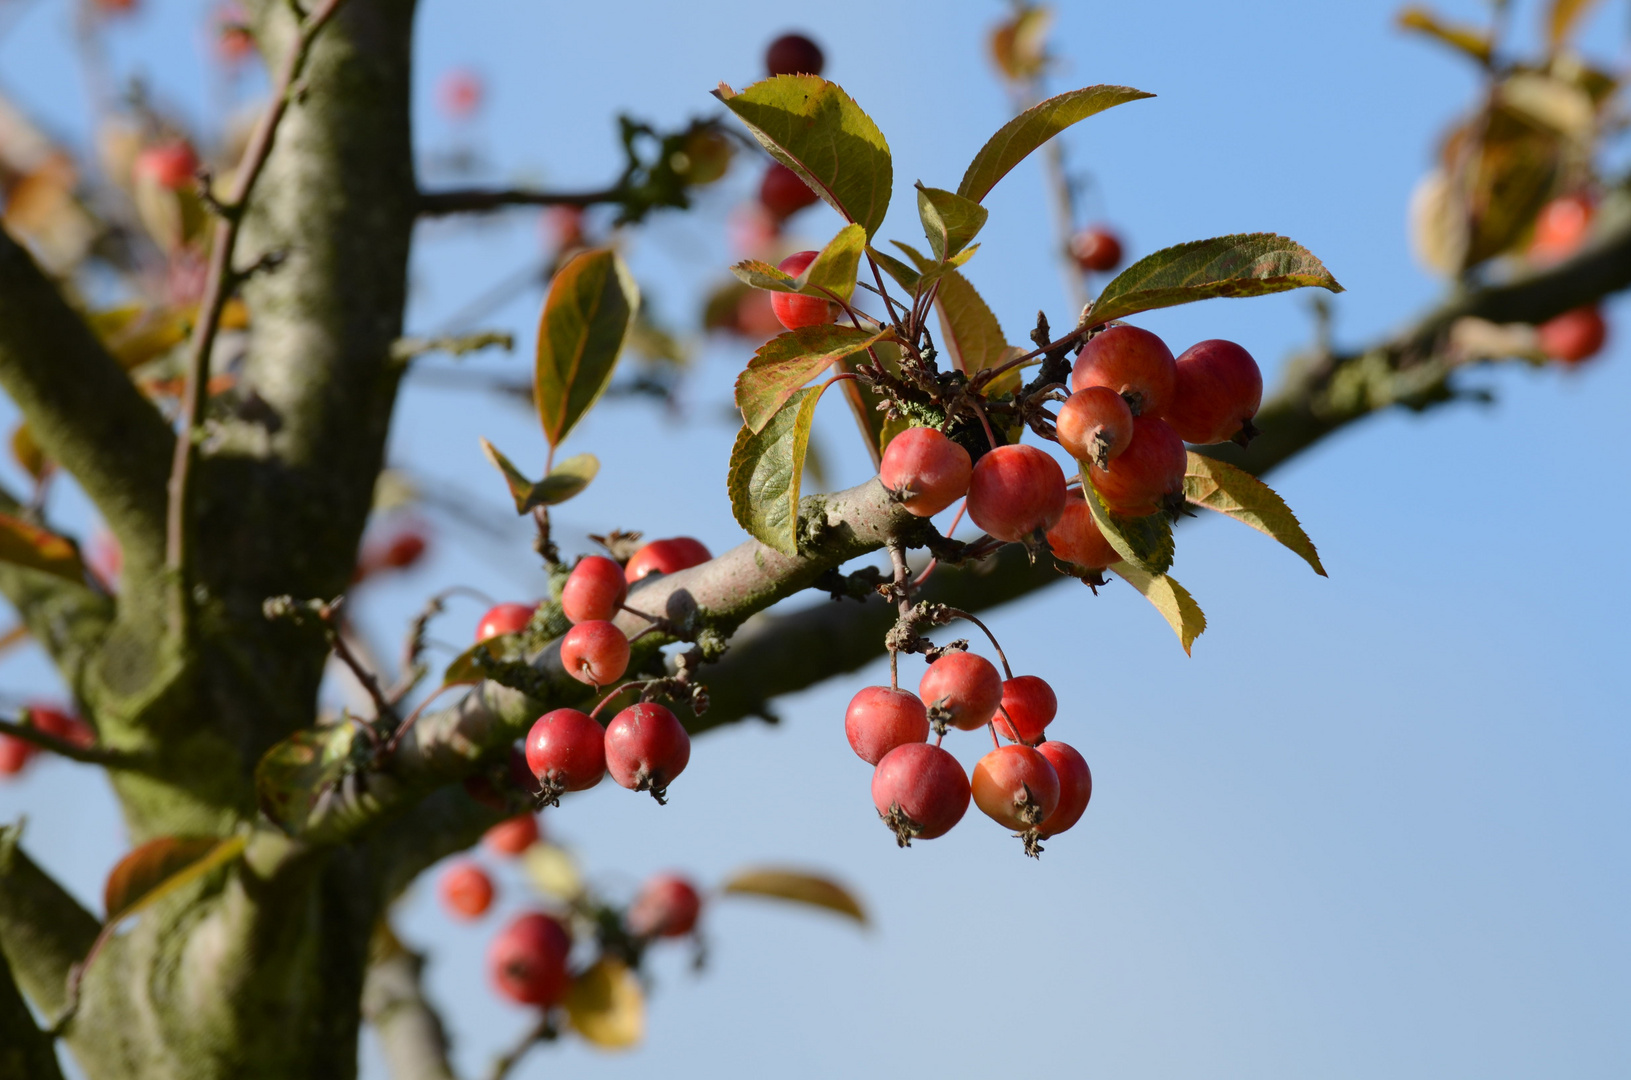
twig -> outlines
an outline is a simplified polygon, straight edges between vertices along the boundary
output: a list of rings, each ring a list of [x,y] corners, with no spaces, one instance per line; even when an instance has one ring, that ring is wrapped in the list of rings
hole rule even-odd
[[[390,350],[391,359],[400,363],[405,363],[419,356],[434,352],[442,352],[457,358],[473,352],[496,346],[508,351],[514,351],[514,337],[510,333],[494,331],[484,331],[469,334],[436,336],[421,338],[402,338],[393,343]]]
[[[541,1013],[535,1024],[527,1030],[514,1047],[495,1058],[487,1076],[487,1080],[505,1080],[520,1061],[533,1046],[539,1043],[553,1040],[557,1037],[557,1033],[548,1013]]]
[[[222,214],[216,222],[204,290],[190,345],[180,427],[169,483],[166,523],[166,569],[170,577],[170,631],[181,637],[189,627],[191,607],[190,556],[187,533],[193,464],[198,452],[197,438],[208,395],[210,357],[227,300],[240,279],[232,265],[241,224],[250,194],[270,155],[278,127],[294,94],[294,88],[316,35],[330,21],[344,0],[325,0],[301,24],[275,79],[270,103],[257,124],[240,161],[230,195],[220,207]]]
[[[88,747],[67,741],[47,733],[32,725],[0,719],[0,734],[24,741],[66,758],[88,764],[111,766],[130,761],[128,755],[95,745]]]
[[[463,188],[437,192],[422,192],[419,197],[419,215],[424,216],[443,216],[458,213],[487,213],[514,206],[563,206],[583,208],[601,204],[620,204],[628,200],[630,192],[620,185],[594,191],[571,193],[516,189]]]

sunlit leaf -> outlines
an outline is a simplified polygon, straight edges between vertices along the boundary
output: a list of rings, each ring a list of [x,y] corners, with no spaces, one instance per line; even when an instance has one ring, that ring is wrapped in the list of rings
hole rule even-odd
[[[875,248],[869,247],[866,253],[878,263],[880,268],[887,274],[909,294],[916,295],[921,278],[920,273],[900,260]]]
[[[820,388],[799,389],[758,433],[744,425],[732,449],[728,478],[728,489],[734,516],[747,532],[763,543],[789,556],[797,555],[798,506],[805,455]]]
[[[997,182],[1032,152],[1069,126],[1116,105],[1154,95],[1128,87],[1101,85],[1068,92],[1048,99],[1020,114],[997,131],[980,150],[967,169],[956,193],[964,198],[980,203]]]
[[[85,568],[76,545],[72,541],[15,516],[0,513],[0,561],[51,574],[75,582],[83,581]]]
[[[1593,5],[1596,0],[1552,0],[1547,16],[1547,27],[1549,46],[1554,52],[1567,41],[1578,21]]]
[[[1167,621],[1177,635],[1186,654],[1190,654],[1193,642],[1207,627],[1205,616],[1191,595],[1176,580],[1165,574],[1151,574],[1125,561],[1111,565],[1109,570],[1129,583],[1155,607]]]
[[[29,425],[25,422],[19,422],[13,431],[10,442],[13,458],[30,476],[37,483],[42,480],[51,469],[52,464],[35,441]]]
[[[1046,35],[1052,20],[1052,9],[1047,7],[1025,7],[1016,14],[1014,18],[993,29],[989,43],[993,58],[1002,74],[1012,81],[1021,82],[1031,79],[1042,73],[1046,61],[1045,48]]]
[[[599,460],[592,454],[579,454],[566,459],[554,466],[549,474],[540,481],[532,481],[523,474],[486,439],[481,438],[481,446],[488,459],[503,475],[518,514],[528,514],[534,507],[561,504],[584,490],[598,473]]]
[[[240,856],[248,842],[242,835],[227,838],[167,836],[150,841],[129,852],[111,871],[104,887],[105,920],[111,922],[126,917]]]
[[[357,738],[357,723],[343,717],[337,724],[302,730],[271,747],[256,767],[256,788],[261,810],[274,822],[293,835],[302,832],[316,811],[343,777],[357,768],[370,752],[365,740]]]
[[[942,262],[963,250],[983,228],[989,212],[977,202],[948,191],[928,188],[919,183],[917,187],[920,218],[936,262]]]
[[[866,248],[865,234],[860,226],[852,224],[844,227],[818,254],[802,273],[795,276],[760,260],[745,260],[732,266],[732,272],[741,281],[755,288],[776,292],[796,293],[830,299],[835,296],[847,303],[854,294],[859,261]]]
[[[1136,313],[1216,297],[1256,296],[1304,287],[1323,287],[1334,293],[1344,291],[1317,258],[1296,242],[1274,234],[1260,233],[1232,235],[1187,243],[1157,251],[1133,264],[1108,283],[1091,309],[1092,324],[1099,325]]]
[[[638,287],[619,255],[608,249],[593,249],[574,256],[555,274],[542,312],[538,334],[535,391],[538,411],[544,432],[553,447],[560,444],[607,387],[640,301]]]
[[[719,888],[722,894],[768,897],[826,909],[846,916],[864,925],[869,921],[859,901],[848,889],[826,877],[793,870],[777,868],[749,868],[736,872]]]
[[[1163,512],[1137,517],[1128,517],[1113,513],[1087,478],[1088,466],[1082,462],[1083,495],[1096,524],[1105,538],[1128,564],[1149,574],[1163,574],[1171,566],[1174,550],[1171,522]]]
[[[789,331],[770,340],[758,350],[736,382],[735,400],[749,431],[760,432],[796,391],[836,361],[865,349],[882,338],[887,330],[870,331],[832,324],[823,324]]]
[[[878,127],[838,85],[811,75],[782,75],[753,84],[737,93],[722,84],[716,95],[738,117],[775,158],[790,168],[848,221],[860,224],[870,238],[884,220],[892,191],[892,164],[888,145]]]
[[[1417,5],[1412,5],[1402,10],[1397,17],[1397,22],[1400,27],[1424,34],[1470,57],[1481,64],[1489,64],[1492,53],[1492,46],[1489,35],[1470,28],[1451,24],[1442,21],[1427,8]]]
[[[1320,576],[1327,576],[1315,547],[1290,509],[1280,496],[1255,476],[1227,463],[1189,451],[1185,482],[1185,497],[1189,502],[1217,511],[1244,523],[1275,539],[1305,560]]]
[[[571,1027],[592,1044],[603,1049],[626,1049],[638,1044],[643,1037],[645,1025],[644,996],[639,981],[622,961],[609,957],[603,957],[572,980],[563,1003]]]
[[[521,632],[496,635],[474,644],[450,661],[443,675],[443,684],[448,686],[478,683],[489,676],[484,660],[489,659],[505,662],[521,659],[523,653]]]

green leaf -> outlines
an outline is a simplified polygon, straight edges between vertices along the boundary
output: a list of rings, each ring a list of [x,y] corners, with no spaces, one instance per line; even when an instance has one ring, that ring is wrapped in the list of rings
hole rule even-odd
[[[1298,243],[1274,234],[1257,233],[1232,235],[1187,243],[1157,251],[1133,264],[1107,284],[1091,310],[1092,325],[1099,325],[1142,311],[1178,305],[1215,297],[1256,296],[1304,287],[1321,287],[1335,293],[1344,291],[1320,261]]]
[[[792,293],[800,292],[800,288],[796,278],[777,267],[759,260],[745,260],[732,266],[731,271],[740,280],[751,287],[768,291]]]
[[[735,401],[748,428],[755,433],[760,432],[797,390],[835,361],[863,350],[885,336],[888,330],[868,331],[831,323],[801,328],[783,333],[759,348],[736,382]]]
[[[1125,580],[1146,598],[1159,611],[1176,633],[1186,654],[1190,656],[1192,643],[1206,628],[1206,617],[1191,595],[1176,580],[1165,574],[1151,574],[1127,562],[1119,562],[1111,565],[1108,569]]]
[[[921,183],[917,184],[919,213],[925,233],[936,261],[943,262],[963,250],[979,232],[987,220],[988,211],[978,203],[951,192],[924,187]]]
[[[1171,522],[1163,512],[1137,517],[1127,517],[1111,512],[1088,478],[1088,465],[1080,462],[1081,467],[1083,495],[1093,517],[1105,538],[1123,559],[1133,567],[1151,575],[1163,574],[1171,566],[1174,550]]]
[[[521,660],[524,654],[523,645],[524,631],[492,636],[471,646],[450,661],[443,675],[443,685],[448,686],[478,683],[490,676],[488,662],[506,663]]]
[[[372,752],[366,741],[357,737],[358,722],[343,716],[336,724],[302,730],[270,748],[256,766],[256,787],[261,809],[273,821],[292,835],[301,833],[327,798],[329,791],[349,773],[356,770]]]
[[[1190,451],[1188,455],[1185,483],[1185,497],[1191,503],[1217,511],[1246,524],[1275,539],[1305,560],[1320,576],[1328,576],[1320,561],[1315,547],[1288,506],[1280,496],[1255,476],[1227,463]]]
[[[916,297],[921,279],[920,273],[900,260],[869,246],[866,253],[877,262],[883,271],[905,290]]]
[[[241,855],[247,844],[247,837],[165,836],[144,843],[120,860],[109,874],[104,887],[105,922],[109,924],[132,914]]]
[[[963,198],[980,202],[1003,177],[1032,152],[1064,129],[1090,116],[1120,104],[1155,95],[1123,86],[1100,85],[1068,92],[1046,100],[1020,114],[997,131],[980,150],[967,169],[957,191]]]
[[[536,366],[536,404],[544,432],[552,446],[558,446],[606,389],[639,304],[639,289],[620,257],[610,249],[591,249],[575,256],[555,274],[540,318]]]
[[[536,483],[527,478],[500,452],[483,437],[480,441],[485,455],[504,477],[518,513],[523,516],[539,505],[555,505],[568,500],[586,488],[598,472],[599,466],[598,459],[592,454],[575,455],[556,465],[546,477]]]
[[[876,233],[886,214],[892,190],[892,161],[886,140],[871,118],[837,85],[812,75],[783,75],[756,83],[737,93],[722,83],[716,94],[776,159],[790,168],[848,221],[860,224],[869,238]]]
[[[798,390],[758,433],[744,426],[737,438],[731,454],[728,478],[728,490],[735,519],[755,538],[788,556],[797,556],[797,516],[803,467],[816,405],[822,391],[817,387]]]
[[[1402,28],[1419,32],[1468,56],[1481,64],[1489,64],[1492,53],[1492,46],[1489,35],[1472,29],[1443,22],[1427,8],[1417,5],[1412,5],[1400,11],[1396,19],[1398,25]]]
[[[859,225],[844,226],[800,275],[795,276],[759,260],[746,260],[732,266],[732,272],[738,279],[755,288],[773,292],[795,293],[829,299],[835,296],[847,303],[853,296],[860,259],[867,247],[864,232]]]
[[[722,894],[767,897],[826,909],[848,917],[863,925],[869,921],[858,899],[847,889],[828,878],[798,871],[778,868],[748,868],[734,874],[719,887]]]
[[[78,583],[84,580],[85,568],[76,545],[72,541],[12,515],[0,514],[0,561],[54,575]]]

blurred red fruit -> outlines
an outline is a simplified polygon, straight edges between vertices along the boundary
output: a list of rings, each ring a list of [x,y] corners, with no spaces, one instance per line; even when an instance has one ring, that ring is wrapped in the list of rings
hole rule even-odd
[[[518,856],[539,839],[540,832],[536,817],[530,813],[522,813],[492,826],[484,835],[483,842],[492,851],[500,855]]]
[[[470,117],[480,108],[484,94],[484,85],[480,76],[469,69],[459,68],[447,72],[437,86],[437,100],[443,111],[453,119],[462,120]]]
[[[85,721],[72,714],[48,705],[29,705],[28,710],[32,724],[41,731],[78,747],[87,748],[96,743],[95,733]]]
[[[571,947],[571,939],[565,928],[556,919],[541,913],[528,913],[517,917],[498,934],[490,945],[487,956],[489,975],[496,991],[502,996],[516,1003],[538,1006],[547,1006],[559,1003],[568,986],[567,962]]]
[[[1607,338],[1607,324],[1600,311],[1595,305],[1570,310],[1538,326],[1538,337],[1540,348],[1547,355],[1564,363],[1576,364],[1595,356],[1605,345]]]
[[[824,65],[823,51],[809,38],[799,33],[789,33],[774,40],[767,49],[765,61],[768,74],[773,77],[778,75],[797,74],[820,75]]]
[[[1594,201],[1588,192],[1576,192],[1552,200],[1543,207],[1536,218],[1533,236],[1527,252],[1529,259],[1543,263],[1556,262],[1568,257],[1580,248],[1589,232],[1595,213]]]
[[[474,863],[464,862],[449,868],[442,876],[439,882],[439,894],[445,908],[454,916],[465,920],[477,918],[488,910],[494,896],[494,887],[488,875]]]
[[[191,145],[184,139],[174,138],[143,149],[135,158],[132,171],[136,177],[146,179],[171,190],[190,189],[196,186],[199,160]]]
[[[0,776],[9,776],[19,774],[38,751],[34,744],[9,735],[0,734]]]
[[[629,931],[639,937],[681,937],[693,931],[700,913],[702,899],[694,886],[685,878],[672,874],[659,874],[650,879],[627,911],[627,923]]]
[[[1114,269],[1121,262],[1123,253],[1121,241],[1114,232],[1104,225],[1094,225],[1080,231],[1071,240],[1070,251],[1078,266],[1085,271],[1105,272]]]
[[[759,198],[760,204],[775,222],[784,221],[795,213],[818,202],[820,197],[795,171],[779,162],[772,161],[761,182]]]

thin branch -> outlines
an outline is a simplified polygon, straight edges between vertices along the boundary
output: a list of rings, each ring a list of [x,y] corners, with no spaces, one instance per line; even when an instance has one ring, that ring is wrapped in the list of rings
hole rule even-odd
[[[426,998],[421,984],[423,958],[393,942],[394,946],[372,960],[367,971],[362,1000],[363,1018],[375,1028],[391,1080],[457,1080],[448,1058],[448,1042],[443,1021]]]
[[[170,577],[170,630],[178,638],[187,630],[191,608],[191,574],[188,527],[194,461],[198,454],[197,441],[208,395],[210,358],[226,304],[241,278],[232,265],[241,224],[250,196],[271,152],[277,130],[295,93],[295,84],[317,35],[345,0],[326,0],[301,23],[274,81],[271,100],[253,132],[236,171],[233,186],[215,226],[199,317],[190,343],[180,428],[170,472],[165,534],[165,565]]]
[[[595,205],[625,203],[631,194],[623,185],[593,191],[581,192],[549,192],[525,189],[464,188],[435,192],[422,192],[419,197],[419,215],[428,217],[443,216],[461,213],[487,213],[515,206],[562,206],[584,208]]]
[[[487,1075],[487,1080],[506,1080],[528,1051],[540,1043],[554,1040],[557,1034],[548,1013],[542,1013],[534,1024],[526,1031],[512,1048],[496,1057]]]
[[[128,755],[95,745],[88,747],[61,739],[32,726],[0,718],[0,734],[27,742],[63,757],[83,763],[107,766],[115,766],[131,761]]]

